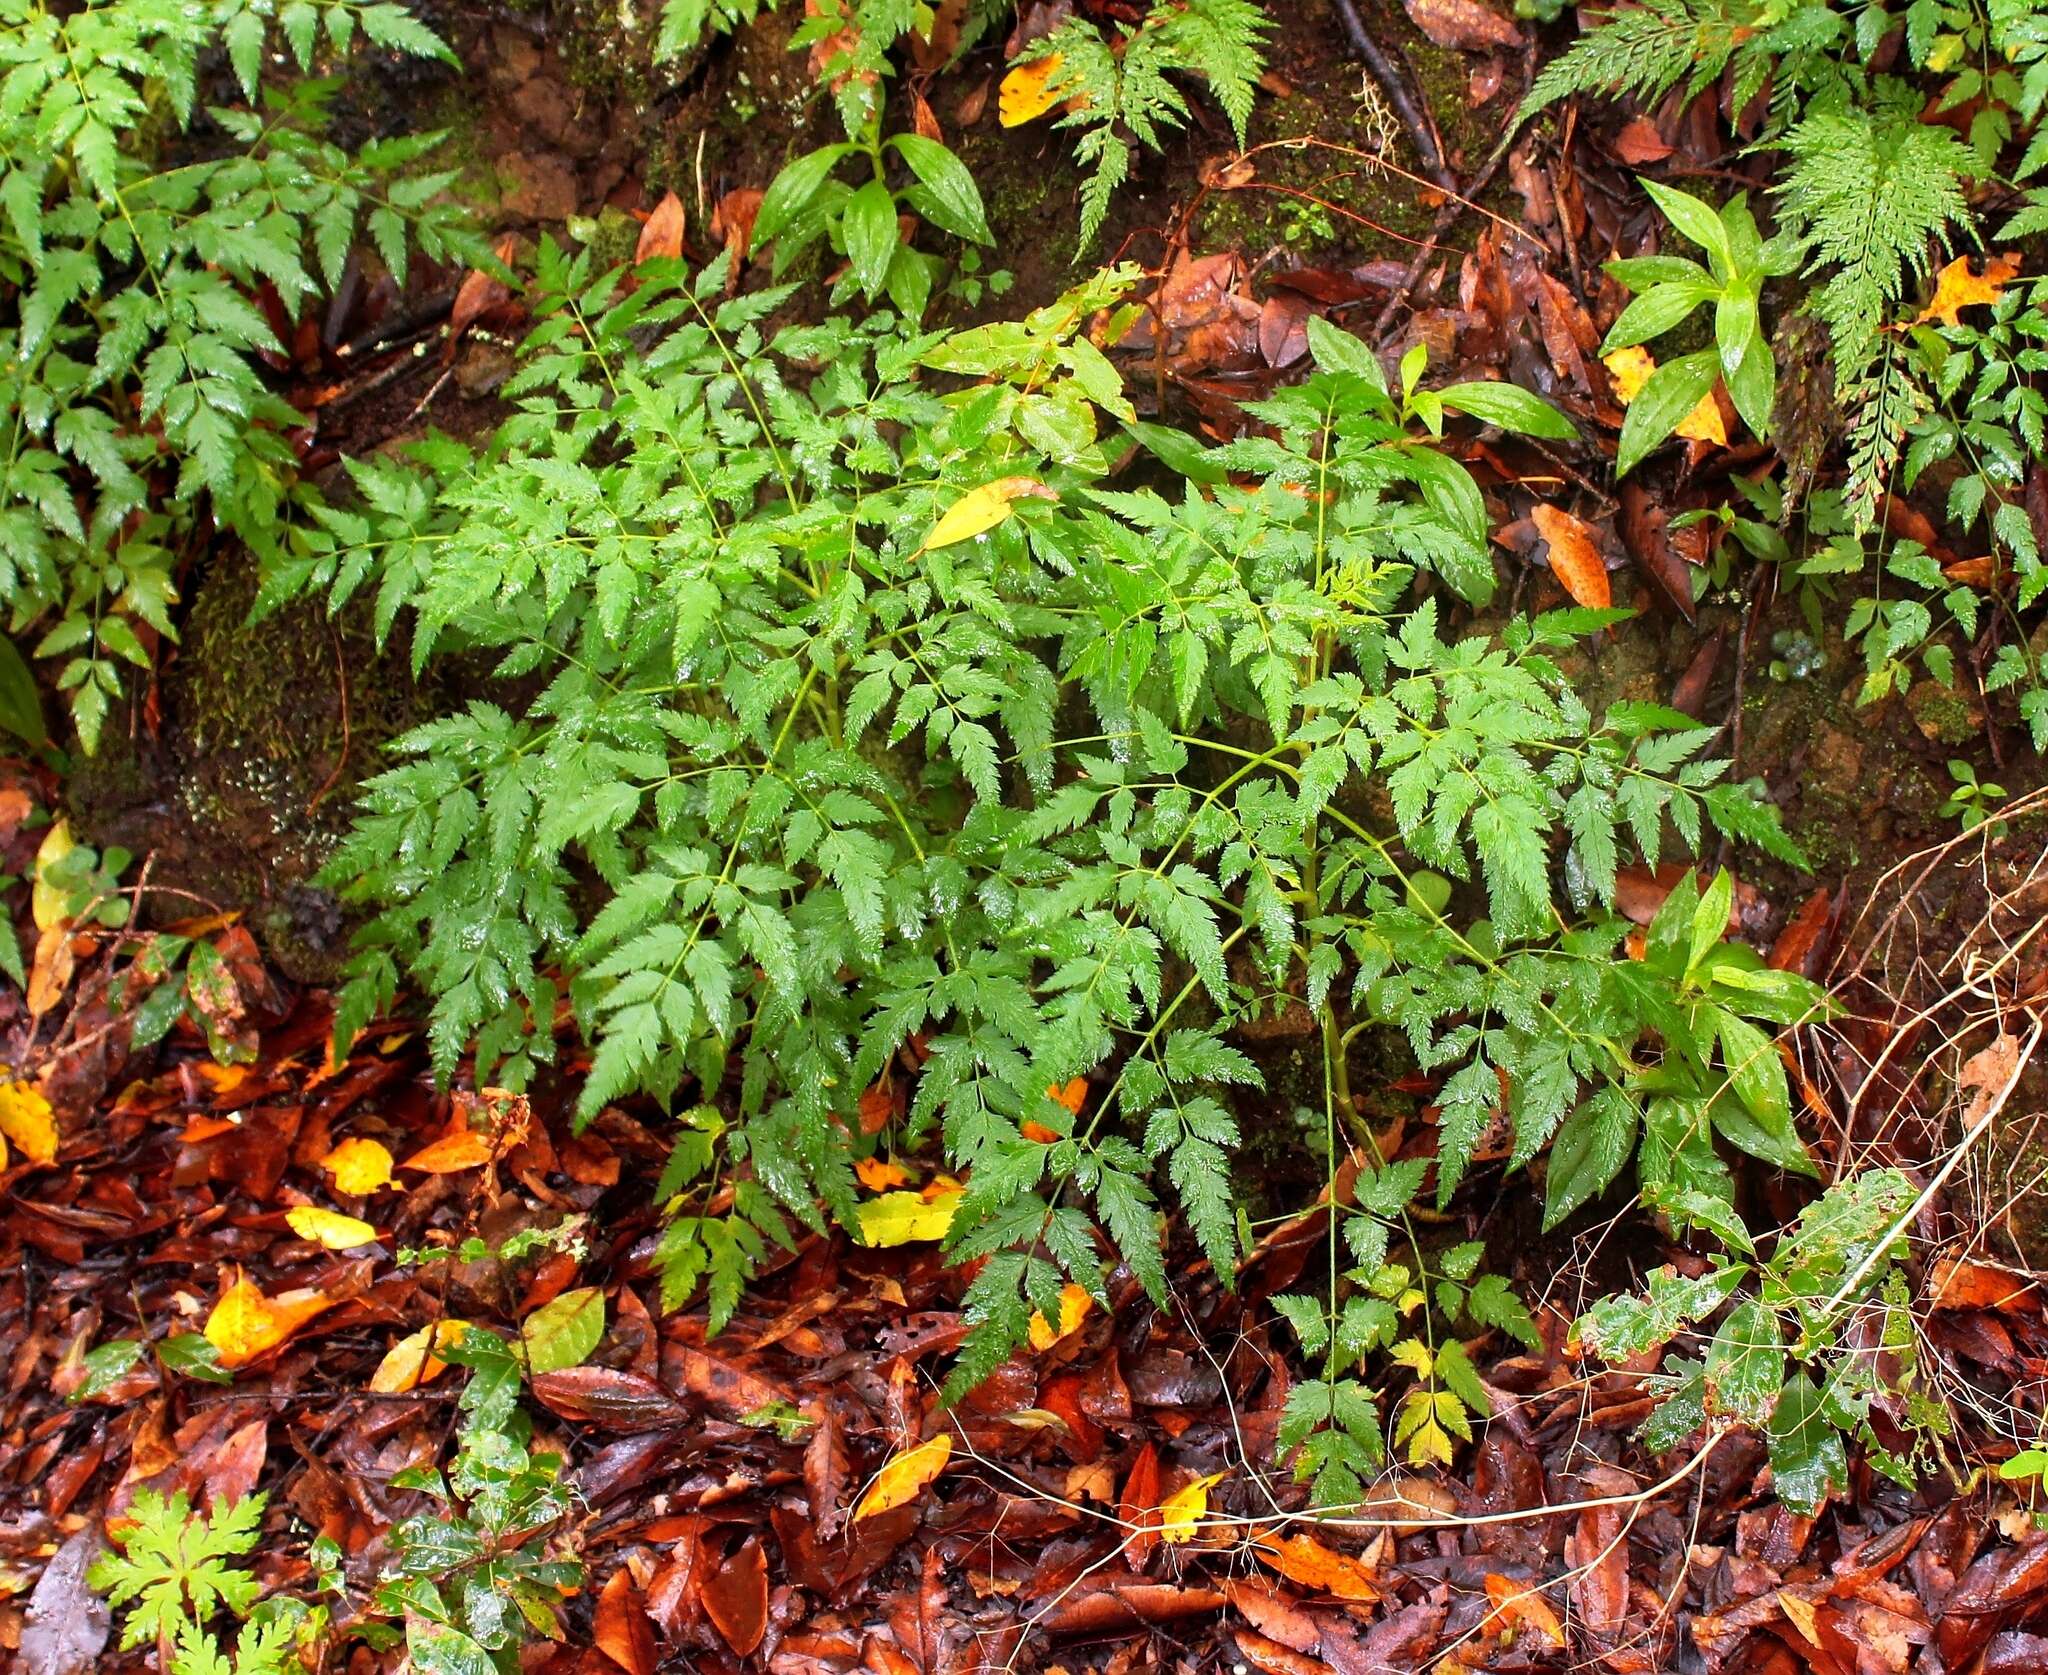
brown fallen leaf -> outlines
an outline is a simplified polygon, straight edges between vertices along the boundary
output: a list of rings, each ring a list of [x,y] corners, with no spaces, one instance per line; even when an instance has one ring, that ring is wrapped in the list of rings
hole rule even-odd
[[[671,189],[663,196],[642,227],[634,255],[635,267],[650,260],[681,257],[684,248],[685,213],[682,201]]]
[[[1813,892],[1786,924],[1773,944],[1767,962],[1771,969],[1792,972],[1809,977],[1819,977],[1818,968],[1826,953],[1828,931],[1834,915],[1834,893],[1823,887]]]
[[[1519,1582],[1496,1573],[1488,1573],[1483,1580],[1491,1609],[1481,1631],[1488,1634],[1531,1632],[1553,1647],[1562,1647],[1565,1643],[1564,1631],[1556,1613],[1534,1583]]]
[[[765,1635],[768,1618],[768,1578],[766,1556],[758,1536],[751,1535],[699,1584],[699,1599],[707,1616],[736,1656],[747,1658],[759,1647]]]
[[[599,1597],[595,1612],[593,1638],[597,1648],[628,1675],[654,1675],[657,1659],[653,1633],[644,1601],[629,1572],[622,1566],[608,1579]]]
[[[1495,48],[1519,48],[1523,37],[1513,23],[1477,0],[1403,0],[1409,17],[1432,42],[1448,49],[1477,51]]]
[[[692,1422],[692,1411],[654,1380],[629,1372],[589,1365],[536,1374],[531,1382],[532,1393],[547,1409],[565,1419],[623,1433],[680,1428]]]
[[[1214,1588],[1146,1582],[1134,1579],[1116,1581],[1091,1592],[1070,1594],[1040,1620],[1051,1633],[1104,1635],[1214,1612],[1225,1604],[1225,1596]]]
[[[1160,1518],[1160,1468],[1156,1447],[1149,1440],[1141,1448],[1126,1478],[1117,1510],[1118,1518],[1129,1534],[1123,1550],[1132,1565],[1140,1568],[1157,1543]]]
[[[1374,1601],[1382,1596],[1370,1568],[1356,1558],[1333,1550],[1310,1535],[1299,1534],[1287,1536],[1261,1535],[1253,1539],[1254,1550],[1260,1560],[1297,1585],[1347,1600]]]
[[[1663,139],[1654,122],[1647,117],[1637,116],[1628,122],[1616,136],[1613,147],[1617,159],[1633,168],[1662,160],[1672,155],[1675,148]]]
[[[1233,1631],[1233,1638],[1247,1661],[1266,1675],[1328,1675],[1329,1666],[1247,1628],[1238,1628]]]
[[[1935,1309],[1986,1309],[2004,1312],[2039,1312],[2042,1304],[2041,1288],[2033,1276],[1991,1264],[1970,1259],[1945,1257],[1936,1262],[1928,1283],[1931,1302]]]
[[[1620,510],[1617,525],[1625,549],[1638,566],[1689,622],[1696,620],[1697,608],[1693,591],[1693,568],[1674,544],[1669,529],[1669,510],[1656,504],[1637,478],[1631,477],[1623,481],[1619,492]]]
[[[788,1387],[715,1354],[687,1345],[678,1345],[673,1352],[679,1365],[682,1388],[736,1418],[781,1401],[795,1405],[795,1393]]]
[[[1610,579],[1593,529],[1572,515],[1548,504],[1539,504],[1531,510],[1531,519],[1548,544],[1549,566],[1569,595],[1581,606],[1598,609],[1608,608],[1612,602]]]

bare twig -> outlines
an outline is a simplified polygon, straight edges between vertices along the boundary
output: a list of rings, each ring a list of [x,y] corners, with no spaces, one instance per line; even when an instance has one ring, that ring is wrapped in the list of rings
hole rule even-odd
[[[1401,121],[1425,170],[1446,193],[1454,191],[1457,185],[1446,164],[1434,128],[1407,87],[1395,65],[1365,27],[1354,0],[1334,0],[1351,45]]]

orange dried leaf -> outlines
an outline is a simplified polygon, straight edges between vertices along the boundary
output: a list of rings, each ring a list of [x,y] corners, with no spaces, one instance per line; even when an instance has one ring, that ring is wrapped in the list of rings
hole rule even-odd
[[[451,1129],[403,1162],[403,1167],[431,1174],[452,1173],[490,1163],[494,1155],[492,1144],[486,1136],[464,1124]]]
[[[683,203],[672,189],[665,194],[642,227],[635,251],[634,261],[636,266],[649,260],[680,257],[683,249],[685,213]]]
[[[1485,1632],[1497,1634],[1526,1631],[1535,1634],[1552,1646],[1563,1647],[1565,1638],[1558,1616],[1537,1588],[1497,1574],[1488,1574],[1483,1581],[1492,1609],[1486,1621]]]
[[[1020,1122],[1020,1132],[1025,1139],[1041,1144],[1052,1144],[1061,1138],[1057,1131],[1032,1119],[1026,1118]]]
[[[1062,67],[1063,59],[1059,53],[1052,54],[1012,69],[1003,77],[998,90],[999,121],[1003,127],[1014,127],[1031,122],[1061,102],[1050,90],[1049,85]]]
[[[2008,254],[1987,259],[1982,275],[1972,274],[1968,256],[1957,257],[1939,272],[1934,295],[1928,306],[1916,318],[1916,325],[1937,321],[1949,327],[1958,326],[1960,309],[1995,302],[2007,284],[2018,275],[2019,263],[2016,255]]]
[[[1262,1535],[1254,1539],[1255,1552],[1263,1562],[1293,1583],[1346,1600],[1373,1601],[1381,1596],[1368,1567],[1357,1558],[1334,1551],[1308,1535],[1277,1536]]]
[[[910,1503],[940,1474],[949,1459],[951,1448],[950,1434],[942,1432],[917,1446],[901,1452],[884,1465],[853,1514],[853,1521],[859,1521]]]
[[[212,1310],[204,1326],[204,1336],[215,1346],[224,1367],[240,1367],[283,1343],[304,1324],[333,1306],[333,1300],[316,1290],[304,1289],[267,1297],[237,1269],[237,1277]]]
[[[1551,505],[1539,504],[1532,509],[1531,518],[1547,544],[1550,569],[1573,600],[1583,607],[1606,609],[1612,604],[1611,581],[1593,529],[1575,517]]]
[[[1084,1078],[1074,1078],[1063,1085],[1048,1086],[1047,1095],[1076,1116],[1080,1114],[1085,1100],[1088,1084]]]
[[[1050,1348],[1077,1328],[1093,1306],[1093,1300],[1084,1288],[1070,1282],[1062,1287],[1059,1305],[1059,1323],[1056,1330],[1041,1311],[1034,1311],[1029,1324],[1029,1341],[1034,1350],[1042,1351]]]
[[[855,1173],[861,1185],[876,1193],[908,1185],[913,1177],[895,1161],[876,1156],[857,1160],[855,1164]]]
[[[345,1140],[333,1148],[320,1164],[329,1174],[335,1191],[352,1196],[365,1196],[390,1184],[392,1178],[393,1158],[387,1147],[373,1139],[357,1137]]]

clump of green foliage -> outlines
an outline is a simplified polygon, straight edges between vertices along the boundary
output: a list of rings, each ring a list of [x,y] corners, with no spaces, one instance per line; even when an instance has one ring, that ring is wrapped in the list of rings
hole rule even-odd
[[[1134,142],[1156,151],[1190,120],[1187,102],[1172,77],[1194,73],[1205,79],[1243,148],[1257,83],[1265,68],[1264,40],[1274,25],[1254,0],[1186,0],[1156,9],[1115,44],[1085,19],[1071,16],[1020,52],[1018,64],[1055,61],[1046,85],[1047,96],[1068,106],[1055,125],[1079,129],[1075,155],[1088,172],[1082,188],[1078,257],[1093,244],[1115,192],[1128,179]]]
[[[940,335],[888,316],[761,331],[781,292],[723,299],[723,267],[642,266],[634,289],[544,246],[516,412],[486,447],[426,443],[416,463],[357,462],[360,505],[331,511],[288,585],[374,593],[384,627],[410,619],[414,660],[461,647],[538,686],[522,714],[480,703],[407,736],[396,767],[372,781],[331,875],[376,911],[340,1005],[343,1038],[415,984],[432,998],[435,1063],[516,1088],[553,1055],[558,983],[596,1050],[579,1106],[738,1087],[734,1119],[686,1129],[666,1192],[719,1176],[752,1181],[719,1220],[685,1214],[662,1247],[675,1301],[703,1276],[721,1317],[784,1218],[855,1226],[856,1100],[915,1034],[924,1056],[899,1144],[935,1132],[970,1185],[952,1226],[955,1255],[980,1260],[955,1393],[999,1363],[1068,1280],[1104,1297],[1106,1250],[1164,1296],[1155,1175],[1165,1176],[1219,1273],[1233,1271],[1245,1237],[1228,1184],[1232,1088],[1258,1082],[1231,1030],[1296,995],[1320,1021],[1330,1136],[1355,1134],[1349,1053],[1367,1029],[1396,1028],[1444,1083],[1434,1196],[1448,1203],[1506,1089],[1518,1167],[1551,1144],[1553,1218],[1600,1192],[1635,1153],[1656,1037],[1694,1042],[1669,1098],[1713,1098],[1732,1076],[1753,1122],[1719,1131],[1779,1161],[1801,1155],[1746,1018],[1790,1015],[1791,988],[1766,975],[1734,995],[1693,956],[1672,971],[1613,958],[1627,926],[1610,909],[1624,847],[1651,862],[1716,830],[1796,859],[1770,808],[1700,755],[1709,730],[1653,704],[1588,713],[1552,655],[1621,613],[1564,612],[1487,637],[1444,637],[1444,599],[1485,600],[1496,586],[1478,486],[1434,439],[1454,416],[1560,437],[1570,428],[1539,400],[1505,383],[1425,388],[1419,349],[1390,386],[1365,344],[1312,320],[1315,377],[1254,407],[1267,433],[1218,448],[1137,420],[1086,325],[1113,339],[1133,272],[1106,273],[1024,320]],[[1173,493],[1116,487],[1110,468],[1135,438],[1181,480]],[[1047,1091],[1086,1075],[1103,1090],[1084,1118]],[[1733,1189],[1696,1159],[1701,1194]]]
[[[0,0],[0,408],[12,416],[0,462],[0,598],[13,633],[40,627],[34,656],[64,659],[57,675],[86,750],[95,748],[125,665],[149,666],[139,628],[172,638],[173,573],[182,550],[207,517],[263,554],[276,552],[305,490],[288,436],[304,418],[272,392],[258,357],[281,349],[257,293],[272,295],[289,319],[338,278],[360,231],[401,278],[411,243],[437,258],[483,258],[458,211],[436,199],[452,176],[409,172],[438,137],[424,134],[345,150],[321,137],[335,79],[269,87],[261,74],[272,54],[287,52],[303,73],[342,58],[360,41],[401,53],[446,58],[449,50],[400,4],[296,0],[275,8],[242,0],[104,0],[57,8],[35,0]],[[202,55],[223,49],[245,104],[199,108]],[[210,144],[197,159],[161,160],[166,137],[206,125]]]
[[[406,1652],[417,1670],[477,1671],[515,1668],[519,1648],[534,1634],[560,1640],[562,1603],[584,1578],[581,1562],[556,1552],[558,1528],[576,1507],[558,1453],[531,1450],[531,1422],[518,1406],[522,1364],[512,1346],[495,1334],[472,1326],[436,1354],[471,1371],[460,1401],[456,1449],[446,1473],[431,1465],[394,1473],[391,1487],[422,1492],[434,1503],[431,1509],[400,1520],[389,1532],[390,1561],[372,1603],[372,1616],[403,1622]],[[376,1643],[396,1636],[372,1622],[356,1631]]]
[[[262,1493],[215,1504],[207,1515],[196,1515],[182,1490],[168,1498],[144,1488],[110,1533],[118,1551],[98,1558],[87,1578],[116,1607],[129,1606],[119,1644],[124,1651],[155,1642],[165,1675],[281,1675],[303,1666],[297,1656],[302,1630],[317,1634],[324,1619],[296,1602],[282,1599],[259,1607],[260,1583],[236,1562],[255,1551],[266,1497]],[[209,1626],[223,1611],[243,1620],[231,1657]]]
[[[1652,1384],[1660,1402],[1645,1425],[1645,1440],[1662,1453],[1708,1425],[1742,1424],[1768,1437],[1773,1489],[1793,1510],[1812,1515],[1827,1497],[1849,1490],[1847,1438],[1857,1439],[1874,1467],[1910,1489],[1948,1432],[1947,1410],[1919,1381],[1911,1289],[1900,1264],[1918,1195],[1900,1171],[1879,1168],[1834,1184],[1762,1249],[1741,1227],[1714,1228],[1729,1253],[1692,1278],[1666,1267],[1652,1274],[1644,1294],[1605,1297],[1577,1325],[1579,1339],[1601,1356],[1618,1361],[1657,1349],[1733,1302],[1698,1355],[1671,1354]]]

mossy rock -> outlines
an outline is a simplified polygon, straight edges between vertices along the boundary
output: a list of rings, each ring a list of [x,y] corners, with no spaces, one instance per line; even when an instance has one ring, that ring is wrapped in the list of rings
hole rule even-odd
[[[446,706],[446,692],[414,683],[400,655],[379,655],[363,608],[331,619],[317,603],[303,602],[251,623],[258,582],[254,559],[237,547],[216,556],[193,591],[178,651],[161,678],[162,725],[153,739],[141,727],[110,726],[98,755],[82,759],[69,787],[72,820],[83,839],[151,855],[152,919],[159,923],[203,912],[242,911],[282,972],[300,982],[333,979],[347,944],[343,916],[335,897],[312,881],[348,826],[355,786],[377,767],[388,740]]]

